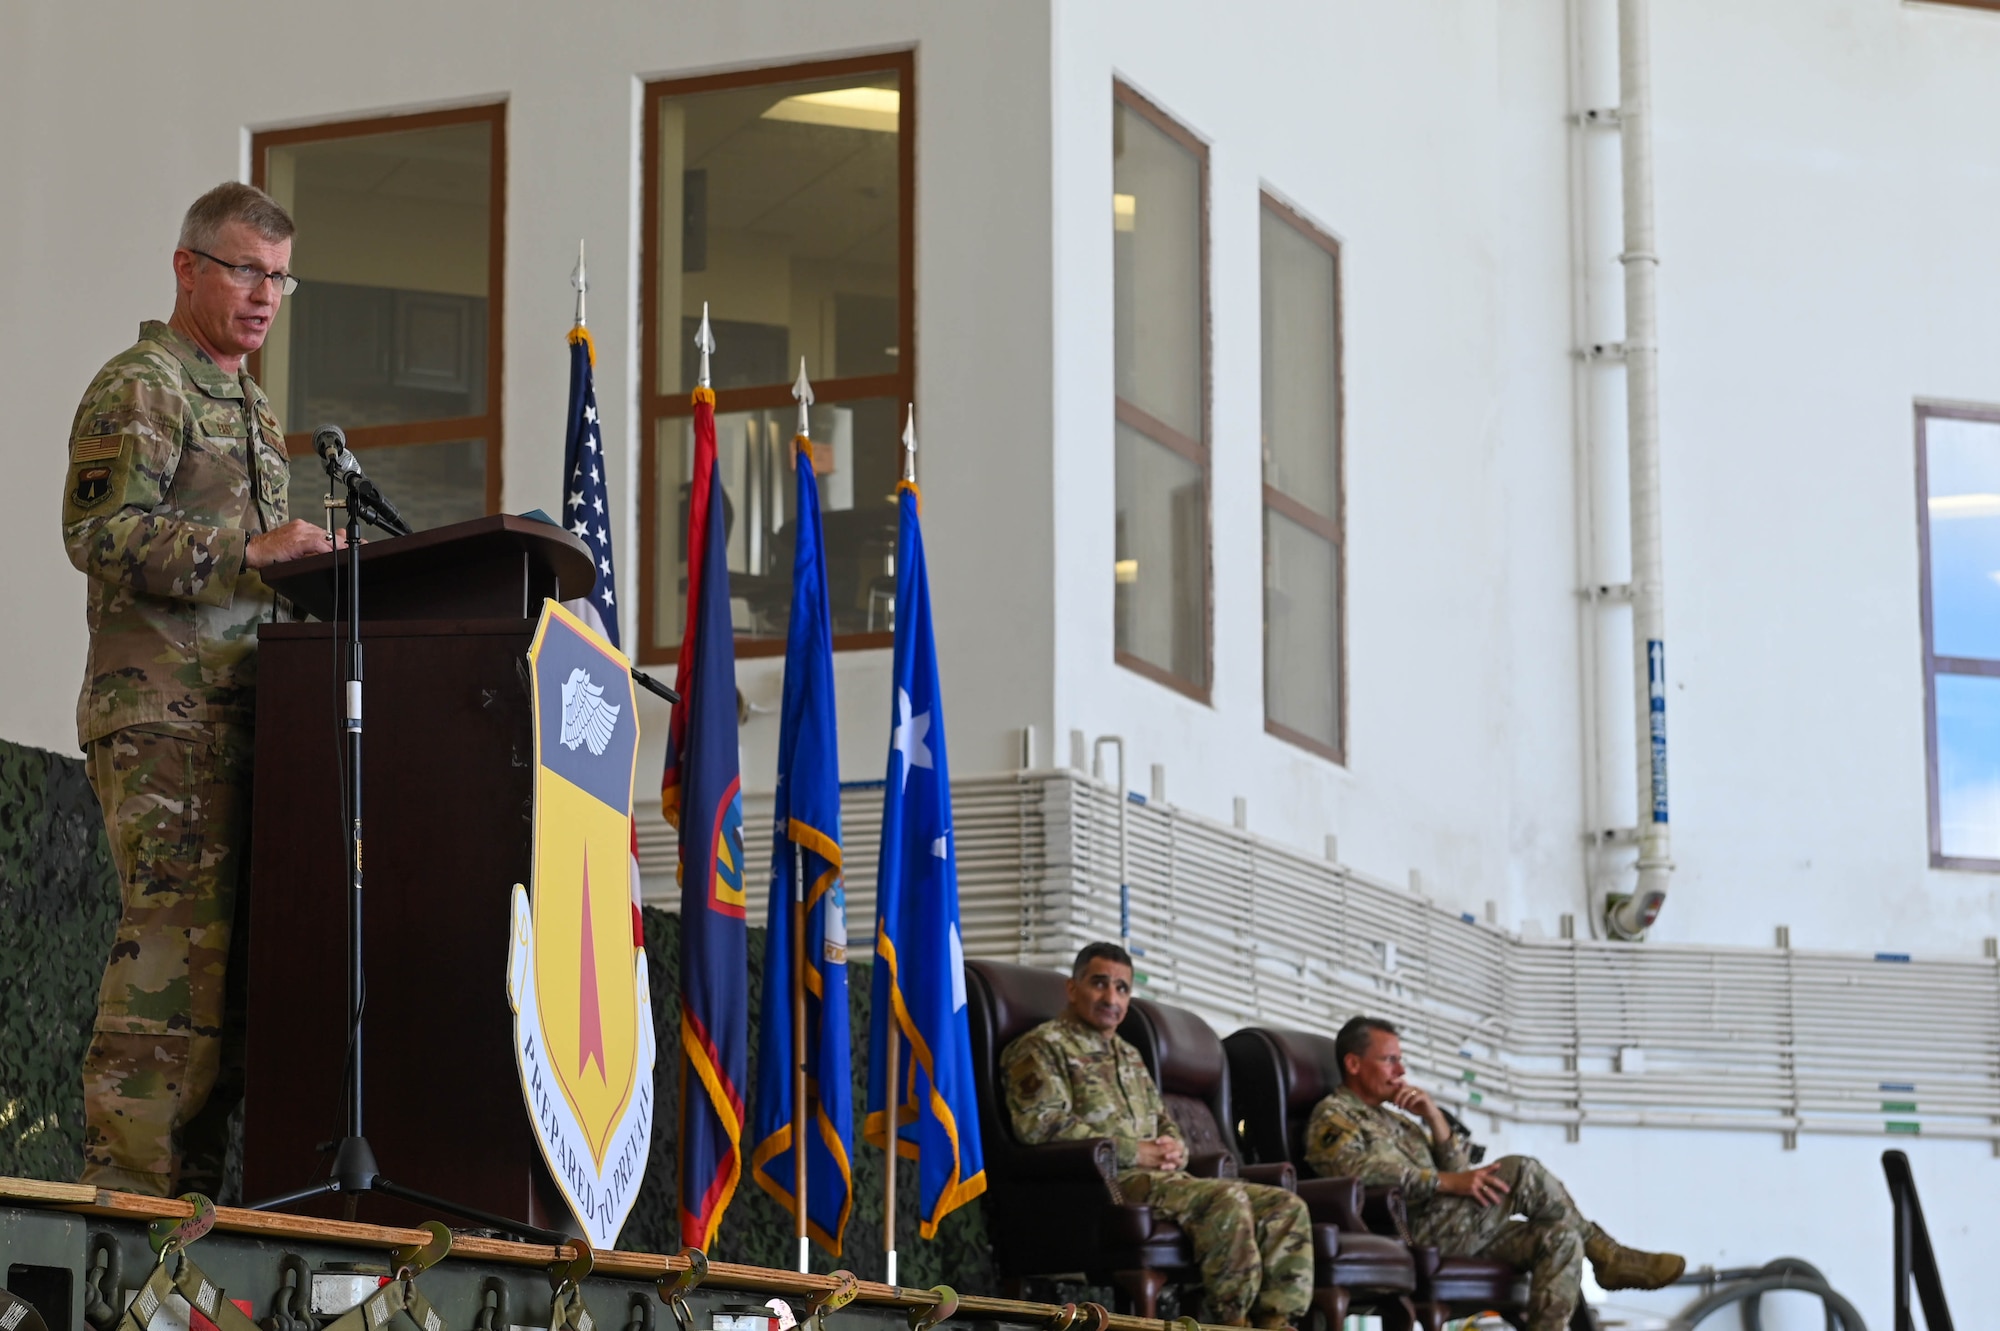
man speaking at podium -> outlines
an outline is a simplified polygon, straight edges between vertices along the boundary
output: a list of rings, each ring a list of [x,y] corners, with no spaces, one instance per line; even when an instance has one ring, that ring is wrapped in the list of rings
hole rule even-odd
[[[242,361],[263,343],[283,297],[297,285],[288,272],[294,224],[282,207],[251,186],[229,183],[205,193],[187,211],[172,260],[177,292],[171,319],[142,323],[137,343],[108,362],[83,394],[69,440],[62,523],[68,558],[87,577],[88,665],[76,716],[89,779],[102,807],[124,901],[83,1072],[86,1112],[85,1183],[155,1195],[220,1189],[228,1119],[242,1093],[242,884],[247,871],[254,683],[258,626],[276,618],[276,599],[255,570],[333,548],[324,530],[303,519],[287,521],[288,464],[282,429]]]

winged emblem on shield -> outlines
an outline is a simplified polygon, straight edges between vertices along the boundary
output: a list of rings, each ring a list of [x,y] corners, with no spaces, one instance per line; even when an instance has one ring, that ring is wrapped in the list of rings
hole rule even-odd
[[[562,709],[560,743],[572,751],[585,743],[593,756],[602,755],[612,735],[622,707],[606,700],[604,688],[593,683],[586,669],[575,666],[561,687]]]

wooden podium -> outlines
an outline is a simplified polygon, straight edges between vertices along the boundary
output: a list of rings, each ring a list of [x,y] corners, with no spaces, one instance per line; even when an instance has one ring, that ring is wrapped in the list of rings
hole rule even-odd
[[[369,545],[362,554],[365,996],[362,1076],[366,1132],[384,1176],[403,1186],[555,1230],[574,1226],[545,1169],[519,1087],[506,982],[511,887],[531,878],[534,749],[526,657],[543,599],[583,598],[594,588],[595,566],[585,545],[561,528],[533,519],[496,515]],[[333,1142],[345,1135],[347,904],[341,693],[348,626],[313,622],[264,625],[259,637],[243,1193],[248,1200],[289,1192],[326,1177]],[[334,554],[265,569],[264,580],[306,614],[332,619]],[[408,1226],[436,1216],[384,1195],[363,1195],[357,1219]],[[350,1199],[332,1196],[299,1205],[310,1214],[343,1217]]]

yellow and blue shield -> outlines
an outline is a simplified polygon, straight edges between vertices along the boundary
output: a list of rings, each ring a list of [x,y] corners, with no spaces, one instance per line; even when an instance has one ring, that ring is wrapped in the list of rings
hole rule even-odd
[[[516,885],[508,978],[524,1097],[546,1160],[595,1247],[611,1248],[636,1195],[650,1145],[654,1038],[638,902],[632,803],[638,740],[637,710],[629,664],[620,652],[561,605],[548,601],[529,653],[534,708],[535,784],[532,894]]]

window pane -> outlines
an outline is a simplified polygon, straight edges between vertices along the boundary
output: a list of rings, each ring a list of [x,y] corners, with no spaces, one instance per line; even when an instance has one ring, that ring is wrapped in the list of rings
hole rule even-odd
[[[1937,720],[1938,796],[1942,855],[1967,858],[2000,859],[2000,678],[1940,674],[1935,677]]]
[[[291,266],[302,285],[282,306],[261,360],[263,382],[286,429],[298,433],[330,420],[351,429],[377,425],[484,415],[487,401],[488,265],[491,233],[492,139],[490,123],[478,122],[268,148],[265,163],[268,191],[290,210],[299,228]]]
[[[355,455],[369,478],[416,532],[484,516],[486,512],[486,441],[480,440],[357,448]],[[328,479],[318,456],[308,453],[291,457],[290,515],[323,524],[327,511],[323,501],[329,492]],[[369,540],[387,539],[389,534],[367,524],[362,531]],[[345,510],[335,510],[335,526],[345,525]]]
[[[1266,561],[1266,626],[1265,659],[1267,718],[1331,749],[1339,749],[1339,663],[1338,552],[1332,542],[1268,508],[1265,513]]]
[[[1114,188],[1115,388],[1118,396],[1195,441],[1203,441],[1201,262],[1202,185],[1199,158],[1139,114],[1119,102],[1114,108]]]
[[[1184,457],[1121,425],[1116,438],[1115,647],[1202,688],[1206,686],[1205,563],[1205,499],[1202,470]]]
[[[1337,431],[1339,422],[1335,256],[1267,208],[1262,213],[1262,404],[1264,482],[1331,521],[1338,521]]]
[[[891,630],[897,514],[895,503],[900,428],[897,402],[885,398],[814,406],[812,416],[833,631],[838,635]],[[724,488],[726,545],[731,576],[731,621],[738,637],[784,639],[788,624],[795,531],[796,483],[791,464],[796,407],[718,414],[717,421],[718,464]],[[658,562],[652,581],[657,647],[678,644],[685,618],[686,514],[692,471],[692,422],[688,417],[661,421],[655,507],[659,520]]]
[[[1926,460],[1933,651],[1939,656],[2000,658],[2000,423],[1933,417],[1925,419]]]
[[[662,101],[657,128],[659,208],[659,382],[664,393],[683,393],[694,386],[696,356],[692,340],[706,301],[718,347],[711,369],[716,389],[791,382],[803,355],[814,380],[895,373],[900,359],[900,82],[894,70],[696,94]]]

